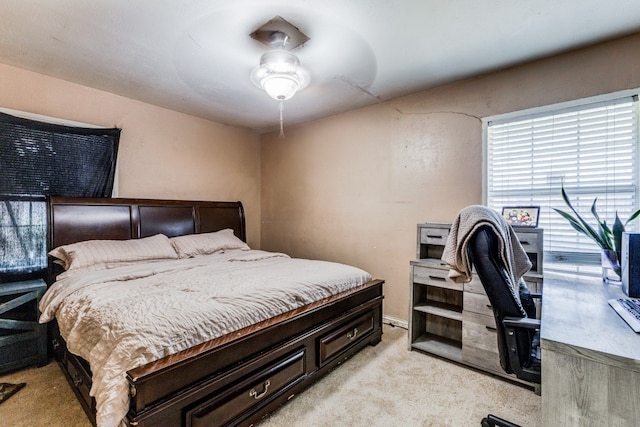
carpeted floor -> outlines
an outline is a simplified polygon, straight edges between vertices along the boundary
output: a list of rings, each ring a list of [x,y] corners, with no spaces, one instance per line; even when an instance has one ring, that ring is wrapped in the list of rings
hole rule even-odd
[[[399,426],[446,427],[479,426],[481,418],[490,413],[500,416],[524,427],[541,426],[541,398],[527,388],[424,354],[407,350],[407,330],[385,326],[382,343],[374,347],[368,347],[262,421],[259,427],[303,426],[308,427],[345,427],[349,426],[390,427]],[[26,381],[27,386],[0,405],[0,426],[12,426],[90,427],[89,423],[56,363],[52,362],[45,367],[27,369],[0,377],[0,382],[18,383]]]
[[[0,405],[0,426],[15,427],[42,427],[46,426],[57,427],[92,427],[56,362],[52,362],[43,367],[27,369],[15,372],[8,375],[0,376],[0,382],[15,383],[26,383],[26,386]]]

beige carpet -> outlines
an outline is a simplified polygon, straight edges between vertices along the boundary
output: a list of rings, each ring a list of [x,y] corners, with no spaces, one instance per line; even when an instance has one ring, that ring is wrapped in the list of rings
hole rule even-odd
[[[503,417],[524,427],[541,426],[541,398],[528,389],[452,363],[420,353],[407,351],[407,330],[385,326],[382,343],[374,347],[368,347],[261,422],[259,427],[282,427],[286,426],[327,427],[357,426],[378,427],[410,426],[441,427],[479,426],[481,418],[489,413]],[[0,426],[35,426],[68,427],[91,426],[55,362],[44,367],[28,369],[0,377],[0,382],[26,382],[27,386],[0,405]]]

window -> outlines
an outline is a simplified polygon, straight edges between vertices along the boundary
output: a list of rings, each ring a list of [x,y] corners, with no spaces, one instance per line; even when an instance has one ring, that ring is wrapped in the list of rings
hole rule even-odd
[[[557,268],[564,264],[580,264],[599,263],[599,248],[589,239],[576,231],[551,208],[567,209],[561,195],[561,186],[563,185],[576,209],[595,225],[590,211],[593,200],[597,197],[597,207],[601,217],[613,225],[616,210],[624,222],[638,207],[638,96],[630,93],[583,101],[484,119],[486,159],[485,198],[486,205],[500,210],[502,206],[541,206],[539,227],[544,227],[545,268]]]
[[[117,149],[121,129],[88,128],[45,123],[0,113],[0,283],[38,277],[42,277],[47,264],[46,243],[46,210],[45,199],[46,195],[97,197],[110,197],[114,181]]]
[[[8,281],[16,279],[27,278],[45,268],[47,264],[46,245],[46,207],[43,198],[24,199],[14,198],[10,200],[5,196],[0,202],[0,237],[2,244],[0,251],[0,269],[4,278]]]

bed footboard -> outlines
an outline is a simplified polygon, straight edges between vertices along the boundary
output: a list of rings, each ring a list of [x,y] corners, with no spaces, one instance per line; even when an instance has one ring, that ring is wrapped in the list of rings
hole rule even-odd
[[[130,389],[130,408],[126,422],[132,426],[219,426],[252,425],[277,408],[364,347],[379,344],[382,334],[382,316],[383,280],[374,280],[358,288],[293,311],[132,370],[127,373]],[[95,426],[95,403],[88,393],[91,386],[90,372],[85,362],[68,352],[58,334],[53,339],[56,357],[89,417]]]

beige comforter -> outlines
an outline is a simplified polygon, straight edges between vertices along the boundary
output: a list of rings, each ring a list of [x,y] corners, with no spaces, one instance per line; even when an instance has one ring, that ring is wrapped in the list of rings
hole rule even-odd
[[[117,426],[127,413],[129,396],[125,374],[128,370],[277,315],[363,284],[372,279],[369,274],[357,268],[337,263],[288,258],[285,254],[234,250],[226,253],[162,262],[148,263],[73,275],[57,281],[47,292],[41,302],[41,323],[57,318],[62,336],[67,342],[69,350],[87,360],[93,373],[93,384],[90,394],[96,398],[98,427]]]

